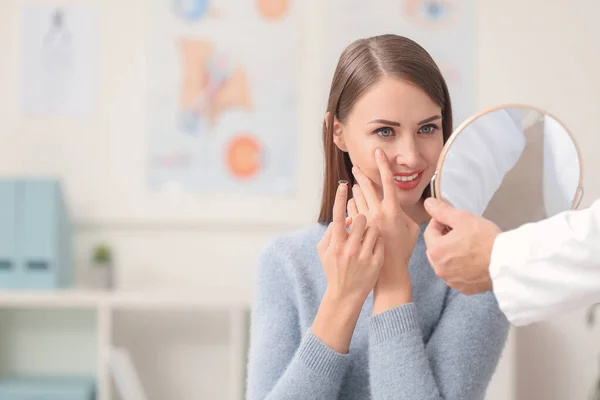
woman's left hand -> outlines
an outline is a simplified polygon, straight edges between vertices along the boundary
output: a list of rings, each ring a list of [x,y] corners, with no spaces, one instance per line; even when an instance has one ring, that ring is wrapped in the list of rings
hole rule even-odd
[[[381,179],[383,194],[383,199],[379,198],[373,183],[358,167],[353,167],[353,174],[358,184],[353,186],[353,198],[348,203],[348,213],[351,218],[359,213],[367,215],[368,224],[375,224],[379,227],[379,231],[384,243],[384,263],[375,288],[375,293],[382,293],[391,290],[397,293],[401,292],[405,295],[402,302],[410,302],[410,277],[408,271],[408,265],[419,234],[419,225],[404,213],[398,201],[394,177],[384,153],[379,148],[375,155]]]

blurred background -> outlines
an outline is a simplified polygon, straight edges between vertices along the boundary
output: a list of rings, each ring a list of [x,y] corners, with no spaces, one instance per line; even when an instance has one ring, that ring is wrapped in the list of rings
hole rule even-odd
[[[0,399],[22,399],[27,394],[43,393],[49,399],[87,399],[95,391],[100,399],[143,399],[135,395],[143,391],[148,399],[243,399],[248,322],[258,256],[270,237],[313,224],[318,214],[322,169],[321,126],[333,71],[343,47],[359,37],[392,32],[414,38],[434,56],[449,83],[455,110],[455,126],[474,113],[501,103],[528,103],[551,112],[568,126],[583,152],[585,197],[581,209],[600,196],[600,74],[600,2],[593,0],[380,0],[370,3],[357,0],[54,0],[50,1],[6,0],[0,1],[0,273]],[[487,399],[590,399],[599,374],[600,328],[587,325],[585,309],[512,331]]]

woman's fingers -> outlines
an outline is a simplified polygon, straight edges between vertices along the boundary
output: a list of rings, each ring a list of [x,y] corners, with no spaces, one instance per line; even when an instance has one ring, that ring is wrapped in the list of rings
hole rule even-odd
[[[331,242],[338,243],[342,242],[347,238],[346,223],[346,207],[348,187],[347,182],[343,181],[340,181],[336,194],[333,207],[333,218],[332,225],[333,223]]]
[[[317,249],[319,253],[320,254],[328,249],[330,245],[333,229],[334,226],[333,223],[330,223],[327,228],[324,234],[324,235],[317,245]],[[345,228],[347,229],[352,223],[353,218],[350,216],[345,219]]]
[[[362,244],[361,255],[364,259],[369,259],[374,252],[374,248],[378,238],[379,234],[379,230],[377,225],[372,225],[367,227],[366,231],[363,236],[363,240]]]
[[[365,198],[359,185],[355,184],[352,189],[353,193],[353,199],[355,202],[357,209],[359,213],[367,214],[368,210],[369,210],[366,199]]]
[[[357,215],[359,212],[359,211],[356,204],[355,198],[353,198],[348,201],[347,208],[348,215],[349,217],[353,217]]]
[[[380,201],[378,197],[374,186],[370,179],[357,167],[355,165],[352,170],[352,171],[358,183],[366,201],[368,209],[376,209]]]
[[[378,167],[381,179],[384,199],[388,199],[390,202],[390,204],[396,204],[396,190],[395,179],[388,163],[387,158],[385,154],[381,149],[376,149],[376,160]]]
[[[358,250],[360,249],[363,236],[367,223],[366,215],[359,214],[353,218],[353,222],[350,231],[346,246],[350,246],[347,250],[354,254],[358,255]]]

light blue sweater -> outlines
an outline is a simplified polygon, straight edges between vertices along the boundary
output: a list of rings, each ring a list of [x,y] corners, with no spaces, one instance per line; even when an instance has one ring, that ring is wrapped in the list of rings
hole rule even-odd
[[[272,241],[261,256],[252,313],[247,388],[247,400],[272,399],[318,400],[339,399],[408,399],[412,400],[435,399],[460,400],[483,399],[504,347],[509,325],[491,292],[474,296],[464,296],[451,289],[435,275],[426,258],[423,231],[426,225],[421,226],[421,232],[410,262],[413,302],[372,316],[372,292],[365,302],[353,335],[348,354],[337,353],[320,341],[310,330],[327,285],[316,247],[325,232],[325,226],[320,225],[284,235]]]

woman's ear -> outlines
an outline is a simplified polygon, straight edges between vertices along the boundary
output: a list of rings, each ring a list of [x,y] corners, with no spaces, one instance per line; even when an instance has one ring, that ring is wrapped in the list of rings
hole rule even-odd
[[[347,152],[347,147],[344,139],[343,130],[341,124],[335,115],[332,122],[333,128],[331,131],[333,136],[333,140],[337,147],[342,151]],[[331,116],[329,111],[325,116],[325,122],[327,131],[329,132],[329,125]]]

